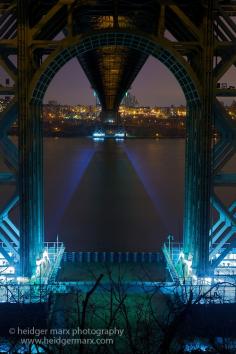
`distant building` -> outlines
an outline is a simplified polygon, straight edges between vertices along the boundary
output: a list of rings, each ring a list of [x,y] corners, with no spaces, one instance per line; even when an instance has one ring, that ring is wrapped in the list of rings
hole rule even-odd
[[[127,92],[122,101],[121,105],[123,105],[127,107],[137,107],[139,105],[138,101],[135,96],[136,95],[133,95],[129,92]]]
[[[48,103],[48,105],[57,106],[60,104],[55,100],[49,100]]]

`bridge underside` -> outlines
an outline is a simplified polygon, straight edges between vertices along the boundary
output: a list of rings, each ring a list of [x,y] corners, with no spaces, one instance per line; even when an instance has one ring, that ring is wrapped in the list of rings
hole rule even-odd
[[[207,274],[215,269],[230,254],[236,243],[236,232],[235,203],[227,207],[215,194],[214,186],[236,184],[236,176],[222,173],[223,167],[235,152],[235,124],[218,100],[216,96],[225,96],[225,90],[217,88],[217,83],[236,61],[235,53],[236,25],[234,21],[236,14],[236,5],[231,1],[213,1],[201,2],[153,0],[149,1],[80,1],[75,0],[65,1],[50,0],[46,2],[26,0],[19,0],[16,5],[15,1],[5,1],[0,3],[0,64],[10,78],[13,84],[0,87],[1,95],[10,94],[12,98],[0,116],[0,148],[6,165],[10,172],[3,171],[0,176],[1,183],[15,185],[15,191],[13,195],[2,208],[0,216],[0,252],[9,268],[14,266],[20,276],[29,277],[37,270],[36,260],[42,259],[44,247],[43,190],[42,138],[42,117],[41,110],[43,96],[52,78],[62,65],[72,58],[72,53],[76,56],[98,97],[102,107],[101,120],[107,123],[118,120],[117,110],[123,97],[150,54],[163,62],[173,73],[183,89],[188,107],[186,146],[185,194],[184,239],[183,252],[185,260],[191,260],[193,272],[198,275]],[[17,118],[19,125],[19,143],[17,148],[8,137],[8,130]],[[20,210],[18,223],[11,220],[12,210],[18,205]],[[219,133],[217,141],[212,140],[214,129]],[[235,90],[227,90],[227,96],[235,97]],[[218,220],[212,217],[213,208],[217,212]],[[63,51],[63,58],[58,54]]]

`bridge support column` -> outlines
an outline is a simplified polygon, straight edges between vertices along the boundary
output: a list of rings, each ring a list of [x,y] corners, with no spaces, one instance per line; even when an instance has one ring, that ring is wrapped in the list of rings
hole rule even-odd
[[[203,47],[200,59],[200,70],[199,75],[202,79],[202,93],[199,102],[190,103],[188,108],[189,110],[188,114],[186,146],[186,168],[185,191],[185,207],[184,230],[184,250],[186,257],[193,257],[193,262],[192,266],[194,271],[197,275],[204,275],[208,274],[209,268],[209,237],[211,209],[210,201],[212,192],[212,145],[213,101],[214,86],[213,77],[214,36],[213,31],[213,0],[210,0],[205,9],[206,11],[203,23],[204,29]]]
[[[18,109],[19,131],[19,187],[20,209],[20,271],[22,276],[30,277],[34,271],[36,266],[36,259],[39,257],[43,247],[43,181],[42,158],[42,123],[41,106],[32,104],[30,100],[29,90],[30,82],[33,72],[33,62],[35,65],[33,54],[30,48],[30,37],[28,5],[28,0],[19,0],[18,3]]]
[[[105,124],[119,124],[119,114],[118,110],[102,110],[101,115],[101,121]]]

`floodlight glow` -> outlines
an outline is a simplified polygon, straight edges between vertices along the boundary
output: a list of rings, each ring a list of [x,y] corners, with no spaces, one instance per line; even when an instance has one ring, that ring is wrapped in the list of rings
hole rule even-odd
[[[0,266],[5,266],[7,263],[6,259],[4,258],[2,259],[0,259]]]
[[[184,258],[184,254],[182,250],[179,254],[179,256],[178,260],[183,260]]]
[[[43,255],[43,259],[44,259],[48,261],[49,261],[49,257],[48,252],[47,250],[44,250]]]
[[[212,283],[213,278],[209,277],[205,277],[204,280],[206,284]]]
[[[93,135],[94,138],[100,138],[105,137],[105,133],[101,132],[94,132]]]
[[[42,259],[37,259],[36,261],[36,265],[39,266],[41,265],[42,261]]]
[[[20,283],[24,283],[29,282],[29,278],[25,277],[17,277],[17,282]]]
[[[15,268],[12,266],[7,268],[8,273],[14,274],[15,272]]]
[[[119,133],[115,133],[115,137],[120,138],[124,138],[125,137],[125,133],[123,132],[117,132]]]
[[[104,141],[104,138],[93,138],[93,140],[98,142],[99,141]]]

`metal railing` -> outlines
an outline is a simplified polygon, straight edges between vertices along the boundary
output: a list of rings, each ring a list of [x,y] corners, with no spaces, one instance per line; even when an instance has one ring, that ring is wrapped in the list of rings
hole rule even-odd
[[[162,261],[162,255],[158,252],[65,252],[63,256],[63,262],[89,263],[146,263],[156,263]]]
[[[162,249],[166,260],[167,266],[168,269],[171,277],[173,281],[179,283],[180,281],[180,279],[173,260],[173,250],[166,246],[165,242],[164,245]]]

